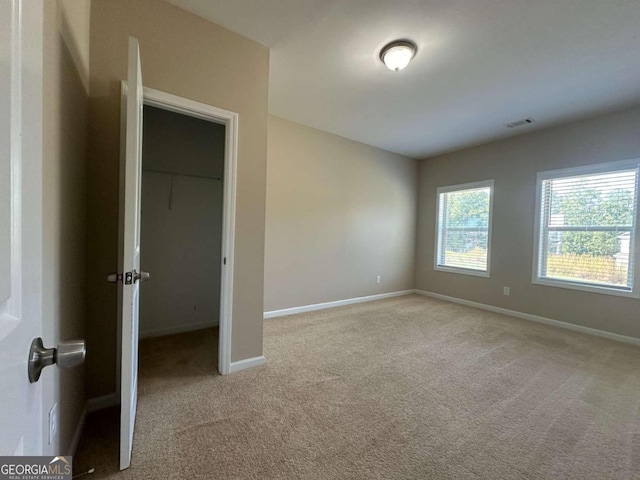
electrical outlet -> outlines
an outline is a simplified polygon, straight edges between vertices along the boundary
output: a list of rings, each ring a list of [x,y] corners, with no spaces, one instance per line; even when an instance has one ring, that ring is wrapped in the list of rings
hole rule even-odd
[[[503,287],[503,293],[505,296],[509,296],[510,294],[510,287]]]
[[[51,408],[49,412],[49,445],[52,445],[55,438],[56,438],[58,431],[58,405],[56,402]]]
[[[376,278],[376,283],[379,284],[381,283],[381,277],[379,274]]]

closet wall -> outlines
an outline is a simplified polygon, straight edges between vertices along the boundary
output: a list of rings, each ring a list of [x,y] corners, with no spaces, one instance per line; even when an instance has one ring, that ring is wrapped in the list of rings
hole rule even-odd
[[[162,335],[217,325],[219,321],[222,218],[225,126],[151,107],[145,106],[144,116],[141,242],[141,270],[151,273],[151,279],[142,285],[140,300],[140,337]]]

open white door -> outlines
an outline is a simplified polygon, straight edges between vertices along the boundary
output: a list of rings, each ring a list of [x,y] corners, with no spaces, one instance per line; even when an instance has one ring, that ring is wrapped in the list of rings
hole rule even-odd
[[[42,2],[27,2],[16,0],[3,0],[0,4],[0,383],[1,387],[0,400],[0,456],[27,455],[41,455],[43,451],[42,416],[42,382],[30,383],[27,372],[30,345],[33,339],[41,336],[42,280]]]
[[[121,264],[122,279],[120,283],[122,290],[122,313],[121,406],[120,470],[130,467],[137,404],[139,304],[140,272],[140,229],[142,142],[142,125],[143,91],[138,40],[130,36],[129,41],[127,90],[126,103],[126,125],[124,139],[125,144],[123,161],[124,177],[123,225],[123,244]]]

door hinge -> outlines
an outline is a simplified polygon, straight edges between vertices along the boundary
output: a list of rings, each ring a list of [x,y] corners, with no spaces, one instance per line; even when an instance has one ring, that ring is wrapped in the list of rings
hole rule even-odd
[[[226,265],[227,261],[226,257],[224,257],[224,259],[223,264]]]

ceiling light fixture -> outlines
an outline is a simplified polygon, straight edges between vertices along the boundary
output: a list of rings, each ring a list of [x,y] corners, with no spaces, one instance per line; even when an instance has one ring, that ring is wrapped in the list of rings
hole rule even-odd
[[[383,47],[380,53],[380,59],[389,69],[397,72],[405,68],[410,62],[417,52],[417,46],[414,42],[407,40],[398,40],[390,43]]]

